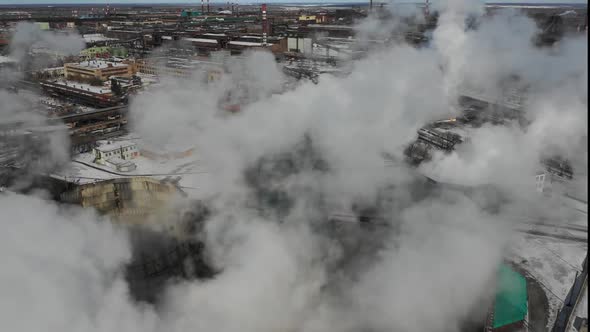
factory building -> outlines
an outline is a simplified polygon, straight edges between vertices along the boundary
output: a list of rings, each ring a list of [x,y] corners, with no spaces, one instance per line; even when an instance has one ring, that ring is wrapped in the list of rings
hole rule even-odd
[[[97,60],[90,60],[77,63],[68,63],[64,65],[64,73],[66,78],[71,79],[84,79],[89,80],[94,79],[98,79],[105,82],[109,77],[114,76],[131,77],[133,74],[133,67],[126,63]]]
[[[305,53],[303,54],[312,53],[313,51],[313,42],[311,38],[289,37],[287,40],[287,51],[290,52]]]
[[[97,145],[93,150],[94,160],[95,163],[107,166],[122,172],[128,172],[136,169],[136,165],[132,162],[130,160],[139,156],[139,151],[135,143],[127,142],[109,142],[106,144],[101,144]]]
[[[265,47],[264,42],[240,41],[232,41],[228,42],[226,48],[230,50],[231,54],[239,54],[246,50],[251,50],[258,49],[269,48],[271,52],[275,53],[279,53],[283,52],[286,48],[286,40],[283,40],[277,44],[269,44]]]
[[[182,38],[181,41],[183,44],[192,46],[195,50],[206,51],[215,51],[220,49],[220,47],[219,43],[216,39],[198,38]]]
[[[115,179],[81,185],[60,195],[61,200],[67,203],[78,204],[84,207],[93,207],[100,213],[110,216],[116,222],[129,225],[142,225],[150,222],[149,216],[154,216],[160,213],[172,212],[165,209],[172,197],[181,193],[175,185],[154,179],[141,177]],[[165,218],[159,222],[169,220]]]
[[[113,95],[109,87],[101,86],[91,86],[93,85],[78,82],[58,81],[53,82],[49,81],[42,81],[40,84],[44,92],[49,95],[55,97],[63,97],[76,100],[76,102],[95,107],[110,107],[115,106],[122,102],[121,98]]]
[[[141,60],[135,62],[135,71],[141,73],[153,75],[158,75],[182,78],[189,78],[197,72],[202,71],[206,72],[207,81],[212,82],[217,80],[221,77],[222,73],[221,65],[217,63],[181,58],[159,59],[149,61]]]

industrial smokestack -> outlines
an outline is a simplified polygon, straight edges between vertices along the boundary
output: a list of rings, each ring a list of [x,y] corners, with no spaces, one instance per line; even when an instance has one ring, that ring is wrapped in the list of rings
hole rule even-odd
[[[262,4],[261,6],[262,16],[262,32],[263,30],[262,37],[262,43],[263,47],[266,47],[267,45],[267,8],[266,4]]]
[[[369,5],[369,13],[372,12],[373,2],[373,0],[370,0]]]
[[[209,0],[207,0],[207,14],[211,13],[210,12],[210,5]]]
[[[204,0],[201,0],[201,13],[204,13]]]

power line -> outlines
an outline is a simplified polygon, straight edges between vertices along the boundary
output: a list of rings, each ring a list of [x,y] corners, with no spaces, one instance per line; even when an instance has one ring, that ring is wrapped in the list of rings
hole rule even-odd
[[[561,256],[551,249],[547,248],[549,247],[541,246],[544,250],[545,249],[550,252],[554,255],[559,259],[566,263],[568,265],[575,270],[579,272],[583,272],[573,264],[572,264],[566,260]],[[540,244],[542,245],[544,244],[537,239],[532,239],[534,240]]]

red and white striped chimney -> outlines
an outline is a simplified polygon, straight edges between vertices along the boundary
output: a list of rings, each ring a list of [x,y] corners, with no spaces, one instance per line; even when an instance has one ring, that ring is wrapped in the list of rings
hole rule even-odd
[[[267,45],[267,6],[266,4],[262,4],[261,6],[262,16],[262,43],[263,47],[266,47]]]

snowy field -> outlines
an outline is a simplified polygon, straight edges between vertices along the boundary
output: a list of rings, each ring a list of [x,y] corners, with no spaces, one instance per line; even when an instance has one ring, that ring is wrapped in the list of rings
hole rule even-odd
[[[548,321],[551,327],[555,319],[557,312],[563,306],[563,302],[574,282],[576,275],[582,271],[582,263],[586,256],[588,248],[587,241],[587,216],[579,211],[577,218],[550,225],[520,224],[517,227],[521,235],[515,236],[512,240],[508,255],[509,259],[521,267],[540,284],[545,291],[549,302],[549,317]]]

